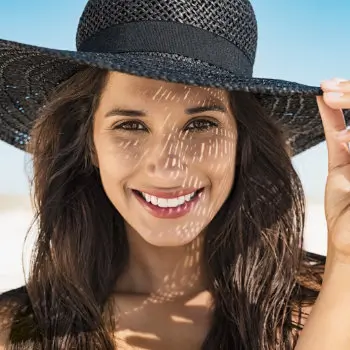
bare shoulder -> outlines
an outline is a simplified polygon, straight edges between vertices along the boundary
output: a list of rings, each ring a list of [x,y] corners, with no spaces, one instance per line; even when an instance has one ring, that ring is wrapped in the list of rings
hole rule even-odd
[[[0,350],[4,350],[7,349],[8,344],[11,331],[11,327],[15,316],[15,313],[19,306],[23,305],[25,301],[26,291],[25,287],[21,287],[19,288],[13,289],[0,294]]]
[[[0,332],[0,350],[6,350],[7,346],[8,348],[8,343],[10,334],[10,330],[8,329],[4,329],[6,330],[1,329]]]

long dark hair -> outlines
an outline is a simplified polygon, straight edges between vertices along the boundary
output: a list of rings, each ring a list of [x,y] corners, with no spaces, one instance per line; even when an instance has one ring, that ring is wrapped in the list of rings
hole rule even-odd
[[[93,165],[92,121],[108,72],[93,68],[85,68],[60,85],[43,106],[32,132],[29,150],[33,155],[33,186],[38,233],[28,281],[24,287],[1,294],[0,300],[10,331],[10,349],[24,349],[35,343],[41,349],[63,348],[76,349],[116,349],[112,334],[115,324],[108,301],[117,280],[128,263],[128,244],[122,218],[106,196],[97,170]],[[238,129],[238,157],[235,183],[228,198],[208,228],[204,250],[210,282],[209,288],[214,300],[212,324],[201,349],[293,349],[300,327],[301,306],[312,305],[320,288],[323,259],[314,258],[301,250],[305,210],[305,198],[299,178],[292,166],[290,154],[286,145],[286,132],[266,115],[254,95],[246,92],[230,92],[230,98]],[[292,314],[299,316],[295,322]]]

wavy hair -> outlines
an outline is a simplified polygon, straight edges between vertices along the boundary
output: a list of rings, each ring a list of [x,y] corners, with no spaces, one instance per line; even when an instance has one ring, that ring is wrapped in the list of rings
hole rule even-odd
[[[4,315],[1,322],[9,327],[9,349],[26,349],[34,345],[34,349],[117,349],[112,335],[115,323],[109,300],[117,279],[125,269],[129,257],[128,244],[123,219],[108,199],[103,189],[99,175],[91,159],[93,151],[92,131],[93,119],[108,72],[94,68],[84,68],[58,87],[41,110],[32,132],[29,150],[33,156],[33,190],[38,234],[34,249],[29,277],[24,287],[1,294],[0,302]],[[228,198],[207,229],[204,251],[210,291],[214,300],[213,314],[209,331],[201,349],[293,349],[301,327],[302,305],[313,305],[320,288],[324,258],[312,256],[301,250],[305,211],[305,198],[299,178],[292,165],[290,154],[286,145],[286,135],[281,126],[267,117],[255,96],[246,92],[230,92],[231,106],[237,121],[238,133],[236,180]]]

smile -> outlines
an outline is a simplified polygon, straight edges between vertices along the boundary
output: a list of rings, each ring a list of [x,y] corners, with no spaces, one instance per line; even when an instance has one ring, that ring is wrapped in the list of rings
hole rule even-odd
[[[149,213],[156,217],[161,218],[176,218],[184,215],[191,211],[203,192],[204,188],[188,191],[182,191],[182,193],[167,193],[165,192],[149,193],[133,189],[132,191],[135,196],[138,200]]]

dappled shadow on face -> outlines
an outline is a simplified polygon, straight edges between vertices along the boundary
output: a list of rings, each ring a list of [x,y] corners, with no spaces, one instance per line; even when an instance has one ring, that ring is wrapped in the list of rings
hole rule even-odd
[[[207,284],[203,256],[204,234],[207,226],[218,212],[229,195],[234,181],[237,140],[237,126],[232,112],[229,94],[224,90],[170,83],[119,74],[111,74],[101,97],[94,121],[94,141],[103,188],[107,196],[126,222],[130,254],[129,266],[117,288],[118,293],[113,298],[115,305],[112,313],[118,310],[116,336],[129,345],[147,349],[168,349],[172,342],[180,346],[179,340],[189,339],[196,348],[203,341],[208,330],[210,298],[206,291]]]
[[[96,156],[96,164],[105,194],[125,221],[130,253],[130,260],[126,271],[117,281],[115,290],[105,305],[104,319],[112,317],[117,325],[111,332],[115,337],[117,345],[147,349],[197,349],[204,342],[209,328],[212,308],[212,299],[207,290],[208,283],[203,258],[206,228],[218,212],[229,195],[234,181],[237,140],[237,128],[230,106],[229,95],[225,91],[211,88],[194,87],[123,75],[111,75],[103,93],[94,120],[93,137]],[[40,339],[40,332],[26,291],[22,289],[18,303],[21,307],[21,322],[13,328],[12,339],[19,342],[28,339]],[[75,316],[71,309],[64,315],[65,298],[69,299],[71,295],[60,295],[58,304],[51,300],[59,310],[59,316],[50,310],[47,321],[61,346],[68,335],[58,329],[60,322],[68,324],[67,315]],[[72,334],[79,335],[83,326],[76,323],[71,328]],[[97,327],[86,329],[86,334],[98,332]],[[85,259],[99,259],[87,255]],[[2,303],[6,315],[6,303]],[[10,325],[15,319],[8,318]]]
[[[205,228],[218,211],[227,197],[233,185],[236,154],[237,134],[235,119],[232,113],[228,92],[220,89],[190,86],[130,76],[117,73],[110,76],[100,100],[94,123],[94,141],[102,183],[107,196],[130,226],[149,243],[156,246],[177,246],[189,243]],[[174,193],[174,199],[165,199],[164,192]]]

